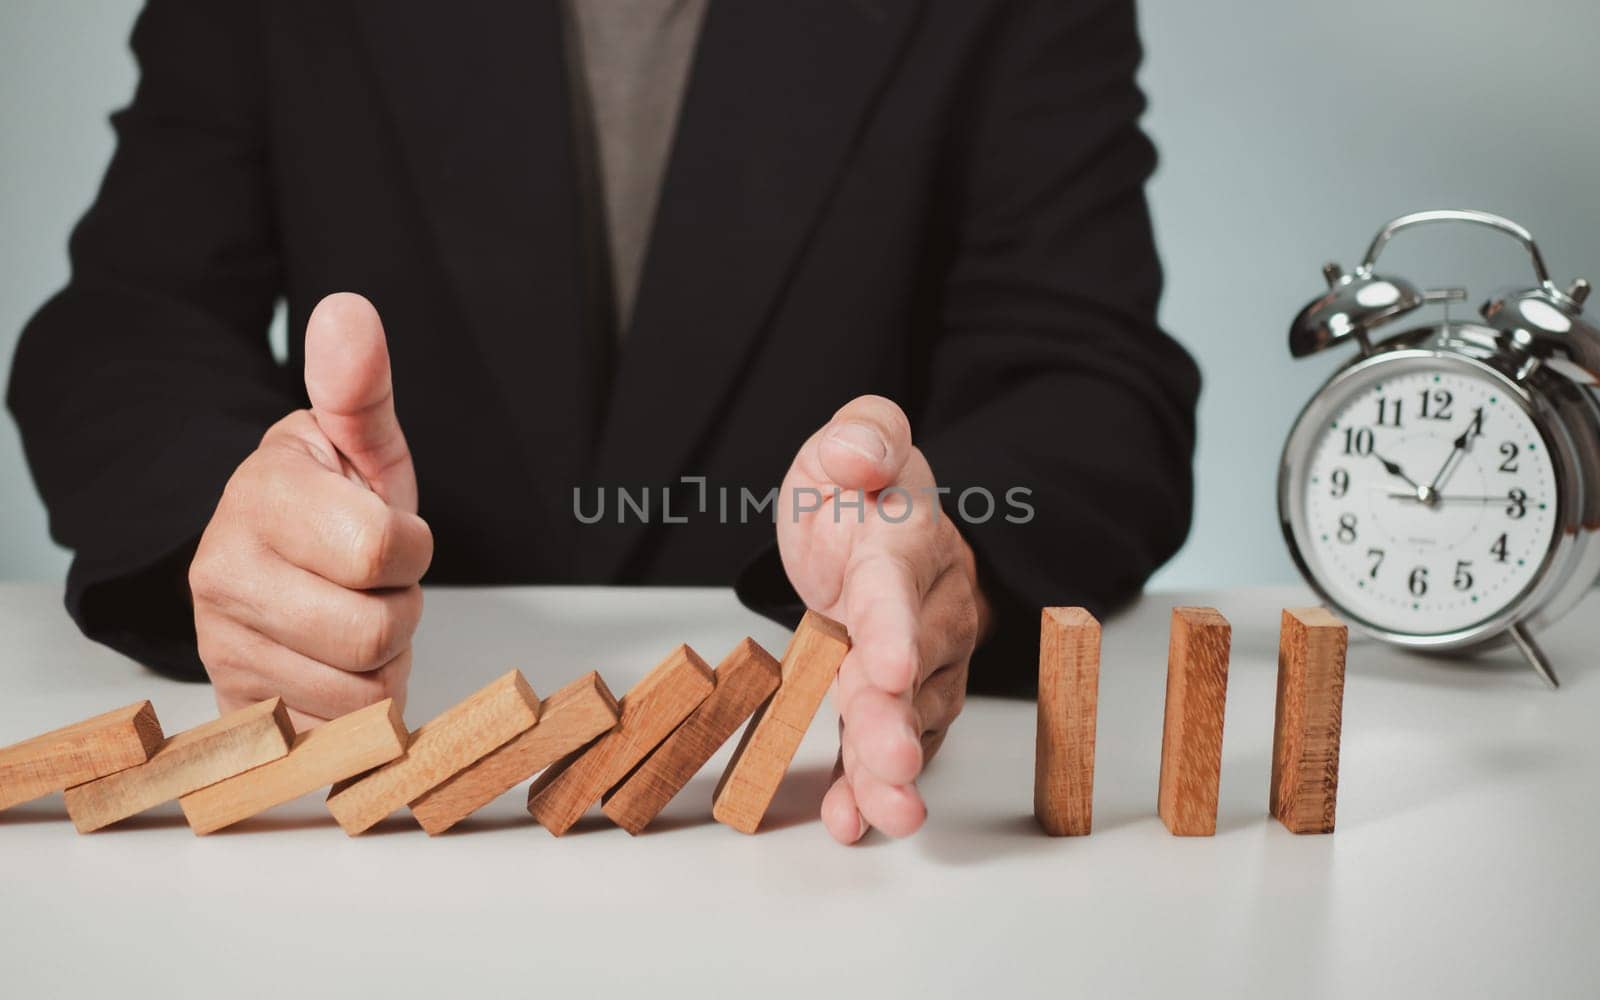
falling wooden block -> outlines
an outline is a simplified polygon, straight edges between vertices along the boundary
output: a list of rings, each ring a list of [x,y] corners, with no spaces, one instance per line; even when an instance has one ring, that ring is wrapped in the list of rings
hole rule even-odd
[[[780,663],[753,641],[747,637],[715,668],[715,690],[646,759],[604,797],[604,812],[619,826],[636,835],[644,829],[728,739],[777,689],[781,674]]]
[[[1082,836],[1091,833],[1101,626],[1085,608],[1068,608],[1043,608],[1041,618],[1034,810],[1041,827],[1052,836]]]
[[[606,791],[615,785],[695,709],[714,690],[712,670],[691,648],[680,645],[619,701],[619,721],[614,730],[551,765],[531,784],[527,801],[530,814],[556,836],[564,835]]]
[[[348,835],[358,835],[533,726],[538,720],[538,699],[520,672],[512,670],[420,727],[413,733],[404,755],[365,775],[335,783],[327,799],[327,807]]]
[[[845,626],[815,612],[807,611],[783,656],[780,687],[749,724],[713,795],[713,815],[717,820],[745,833],[755,833],[805,734],[851,645]]]
[[[593,672],[563,687],[540,704],[539,723],[409,804],[412,812],[427,833],[437,835],[564,756],[583,747],[616,726],[619,716],[618,702],[598,674]]]
[[[65,790],[66,810],[80,833],[90,832],[286,755],[295,735],[282,699],[275,698],[230,713],[166,739],[147,762]]]
[[[164,741],[162,731],[150,701],[142,701],[0,749],[0,810],[115,773],[146,762]]]
[[[1269,808],[1271,814],[1295,834],[1332,833],[1335,823],[1342,711],[1348,628],[1325,608],[1284,609],[1281,626]]]
[[[1227,620],[1214,608],[1174,608],[1172,619],[1158,801],[1158,812],[1171,833],[1182,836],[1209,836],[1215,833],[1231,628]]]
[[[287,755],[181,797],[179,803],[196,836],[211,833],[281,804],[388,762],[404,754],[409,735],[397,704],[389,698],[297,735]]]

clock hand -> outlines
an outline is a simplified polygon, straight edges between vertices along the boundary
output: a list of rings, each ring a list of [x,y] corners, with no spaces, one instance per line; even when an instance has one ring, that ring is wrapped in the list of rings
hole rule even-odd
[[[1442,486],[1447,477],[1464,453],[1471,436],[1472,426],[1468,426],[1453,442],[1452,450],[1427,488],[1428,494],[1435,495]]]
[[[1379,460],[1389,474],[1396,476],[1411,486],[1415,489],[1420,490],[1421,488],[1415,481],[1405,474],[1400,465],[1383,457],[1375,452],[1373,452],[1373,456]]]
[[[1508,495],[1486,496],[1462,495],[1448,495],[1432,494],[1430,500],[1424,502],[1416,493],[1400,492],[1392,492],[1387,495],[1391,498],[1415,502],[1433,503],[1450,502],[1477,502],[1481,503],[1500,502],[1508,502]]]

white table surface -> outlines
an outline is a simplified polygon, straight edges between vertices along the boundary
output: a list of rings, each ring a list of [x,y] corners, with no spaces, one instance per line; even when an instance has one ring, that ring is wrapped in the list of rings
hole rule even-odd
[[[322,995],[455,996],[484,991],[571,996],[626,989],[667,996],[1109,996],[1600,996],[1600,740],[1595,598],[1544,637],[1566,686],[1553,694],[1508,653],[1468,663],[1415,658],[1358,640],[1349,655],[1337,833],[1296,838],[1266,817],[1278,609],[1307,599],[1294,588],[1153,594],[1105,628],[1093,836],[1046,839],[1031,821],[1034,705],[974,698],[923,783],[932,815],[915,838],[836,847],[814,816],[833,760],[834,714],[824,706],[760,835],[748,838],[710,821],[710,797],[726,748],[639,839],[594,815],[559,841],[531,822],[519,787],[446,836],[428,839],[403,812],[362,838],[346,838],[313,795],[208,839],[191,836],[175,803],[92,836],[75,835],[58,796],[0,813],[0,995]],[[714,662],[745,633],[780,653],[786,633],[743,610],[723,590],[522,589],[429,591],[407,716],[413,727],[514,665],[544,694],[593,668],[620,694],[675,643],[687,641]],[[141,698],[152,698],[169,734],[215,715],[208,687],[166,681],[79,637],[50,586],[0,585],[0,744]],[[1235,623],[1217,836],[1174,839],[1154,816],[1170,606],[1214,603]]]

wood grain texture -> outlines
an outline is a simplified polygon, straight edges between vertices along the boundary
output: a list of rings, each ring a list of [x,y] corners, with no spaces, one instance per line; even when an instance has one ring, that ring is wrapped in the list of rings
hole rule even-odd
[[[637,836],[733,734],[777,689],[781,675],[781,664],[752,639],[746,638],[720,662],[714,672],[715,689],[685,720],[621,782],[604,796],[604,812],[619,826]]]
[[[592,672],[558,690],[542,702],[536,725],[409,804],[413,813],[426,832],[436,836],[564,756],[579,749],[615,727],[619,718],[619,705],[600,675]]]
[[[713,795],[713,815],[717,820],[745,833],[755,833],[805,734],[851,645],[845,626],[813,611],[807,611],[783,656],[779,688],[748,725]]]
[[[412,735],[404,755],[365,775],[335,783],[327,799],[327,807],[348,835],[358,835],[533,726],[538,718],[539,700],[520,672],[512,670],[421,726]]]
[[[1344,684],[1348,634],[1347,626],[1324,608],[1284,609],[1281,624],[1269,810],[1293,834],[1332,833],[1335,825]]]
[[[0,810],[144,763],[161,745],[164,736],[150,701],[142,701],[51,731],[0,750]]]
[[[230,713],[166,739],[145,763],[65,790],[67,812],[80,833],[90,832],[286,755],[295,735],[282,699],[275,698]]]
[[[614,730],[547,767],[530,786],[527,803],[530,814],[556,837],[565,834],[606,791],[617,783],[688,716],[715,689],[711,668],[687,645],[676,648],[619,701],[619,721]]]
[[[390,698],[296,735],[288,755],[181,797],[179,803],[195,835],[204,835],[226,827],[271,808],[394,760],[405,752],[409,735],[397,704]]]
[[[1232,627],[1215,608],[1175,608],[1172,617],[1158,803],[1158,812],[1171,833],[1182,836],[1209,836],[1215,833],[1228,668]]]
[[[1101,625],[1085,608],[1044,608],[1041,612],[1034,813],[1043,830],[1053,836],[1083,836],[1091,833],[1101,635]]]

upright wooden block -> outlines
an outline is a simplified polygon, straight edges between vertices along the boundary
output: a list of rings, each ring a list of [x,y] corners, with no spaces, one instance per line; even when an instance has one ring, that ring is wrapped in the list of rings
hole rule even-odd
[[[1174,608],[1172,619],[1158,803],[1158,812],[1172,834],[1183,836],[1209,836],[1215,834],[1221,763],[1221,755],[1231,629],[1226,619],[1213,608]]]
[[[641,832],[729,738],[777,689],[781,675],[780,663],[748,637],[731,651],[715,669],[715,689],[692,714],[619,784],[604,796],[604,812],[619,826],[636,835]]]
[[[328,722],[318,728],[296,735],[288,755],[181,797],[179,803],[196,836],[211,833],[281,804],[388,762],[404,753],[409,736],[398,705],[390,698]]]
[[[358,835],[533,726],[538,720],[539,701],[520,672],[512,670],[418,728],[412,735],[404,755],[365,775],[340,782],[330,789],[327,807],[348,835]]]
[[[783,656],[780,687],[749,724],[713,795],[713,815],[717,820],[745,833],[755,833],[805,734],[851,645],[845,626],[816,612],[807,611]]]
[[[276,698],[235,711],[166,739],[147,762],[65,790],[67,812],[80,833],[88,833],[285,755],[295,734],[282,699]]]
[[[144,763],[160,747],[164,737],[151,703],[144,700],[0,749],[0,810]]]
[[[564,835],[607,790],[616,784],[694,710],[714,690],[712,670],[691,648],[680,645],[621,699],[619,723],[614,730],[551,765],[529,786],[528,811],[555,836]]]
[[[1298,834],[1329,833],[1334,831],[1338,777],[1343,694],[1348,634],[1347,627],[1323,607],[1283,610],[1280,640],[1272,765],[1269,799],[1270,813],[1292,832]]]
[[[599,674],[592,672],[562,688],[540,704],[539,723],[409,804],[413,813],[426,832],[436,836],[565,755],[578,750],[617,725],[619,714],[618,703]]]
[[[1101,629],[1099,622],[1084,608],[1043,608],[1041,618],[1034,810],[1041,827],[1052,836],[1082,836],[1091,833]]]

